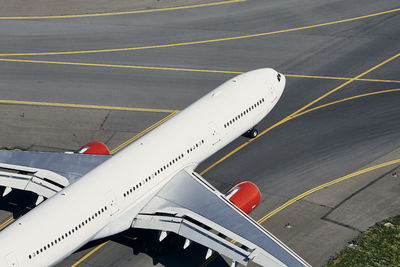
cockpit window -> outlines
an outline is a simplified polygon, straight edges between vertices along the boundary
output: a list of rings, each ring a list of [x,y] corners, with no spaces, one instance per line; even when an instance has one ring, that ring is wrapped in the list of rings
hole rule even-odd
[[[277,77],[277,78],[280,83],[281,78],[281,74],[279,73],[278,72]]]

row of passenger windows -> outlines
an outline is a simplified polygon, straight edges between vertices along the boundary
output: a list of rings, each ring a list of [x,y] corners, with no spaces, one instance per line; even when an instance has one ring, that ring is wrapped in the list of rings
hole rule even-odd
[[[188,149],[187,148],[187,152],[188,154],[193,151],[197,148],[201,146],[203,143],[204,145],[204,140],[202,140],[198,142]]]
[[[248,108],[242,112],[226,123],[224,125],[225,129],[226,128],[231,125],[236,121],[241,118],[248,113],[253,110],[257,107],[264,102],[264,98],[262,98],[253,105]]]
[[[140,182],[128,190],[122,195],[125,197],[126,197],[132,193],[140,187],[153,179],[162,172],[176,163],[184,157],[184,154],[180,154],[180,155],[173,159],[168,163],[150,175],[141,182]]]
[[[39,255],[39,254],[44,252],[52,247],[56,245],[82,228],[87,224],[95,219],[107,210],[107,206],[105,206],[96,212],[94,214],[83,221],[78,225],[73,228],[64,234],[60,236],[53,241],[48,243],[48,244],[29,255],[28,258],[31,259],[34,257]]]
[[[137,183],[137,184],[125,192],[123,195],[125,197],[129,196],[131,194],[140,187],[153,179],[162,172],[176,163],[184,157],[184,154],[180,154],[180,155],[173,159],[165,165],[163,166],[152,174],[150,175],[146,178],[142,180],[142,182]],[[197,148],[203,144],[204,144],[204,140],[201,140],[191,147],[187,149],[187,152],[188,154],[193,151]]]

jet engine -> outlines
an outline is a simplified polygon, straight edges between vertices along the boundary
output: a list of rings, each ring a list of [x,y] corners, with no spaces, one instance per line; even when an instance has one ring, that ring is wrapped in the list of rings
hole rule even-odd
[[[257,186],[249,181],[245,181],[238,184],[233,187],[227,191],[226,195],[227,199],[234,203],[237,207],[247,214],[248,214],[252,211],[257,207],[261,200],[261,194]]]
[[[107,147],[104,143],[97,141],[95,141],[87,144],[79,149],[76,153],[83,154],[89,154],[106,155],[110,155],[109,149]]]

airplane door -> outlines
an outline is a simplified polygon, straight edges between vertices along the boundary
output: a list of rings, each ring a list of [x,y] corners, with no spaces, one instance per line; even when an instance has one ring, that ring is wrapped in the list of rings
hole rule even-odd
[[[269,88],[269,92],[271,99],[270,97],[271,103],[274,102],[275,97],[276,97],[274,89],[271,85]]]
[[[110,210],[110,216],[112,216],[119,211],[119,208],[116,202],[115,196],[113,192],[111,191],[106,194],[107,204],[107,206]]]
[[[14,253],[11,253],[7,254],[5,258],[7,263],[8,263],[8,267],[16,267],[18,266],[16,258]]]
[[[270,91],[270,102],[272,103],[276,101],[277,96],[275,91],[273,87],[274,86],[270,86],[269,93]]]
[[[221,138],[219,134],[218,133],[217,127],[214,122],[210,122],[209,125],[209,127],[211,131],[211,142],[213,146],[217,145],[220,141],[221,143]]]

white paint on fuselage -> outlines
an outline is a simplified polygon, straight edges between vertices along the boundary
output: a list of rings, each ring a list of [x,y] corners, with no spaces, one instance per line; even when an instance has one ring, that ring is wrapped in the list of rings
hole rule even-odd
[[[277,79],[277,72],[271,69],[260,69],[234,77],[209,93],[149,133],[137,140],[77,181],[20,218],[0,233],[0,266],[7,266],[6,255],[14,255],[18,266],[47,266],[57,263],[91,240],[121,232],[129,228],[135,216],[153,195],[179,171],[185,168],[195,169],[198,164],[254,126],[265,117],[277,102],[283,91],[286,82],[283,74],[280,83]],[[249,110],[248,109],[259,101],[259,105]],[[64,235],[64,240],[57,240]],[[85,222],[90,216],[90,222]],[[231,120],[235,121],[227,125]]]

